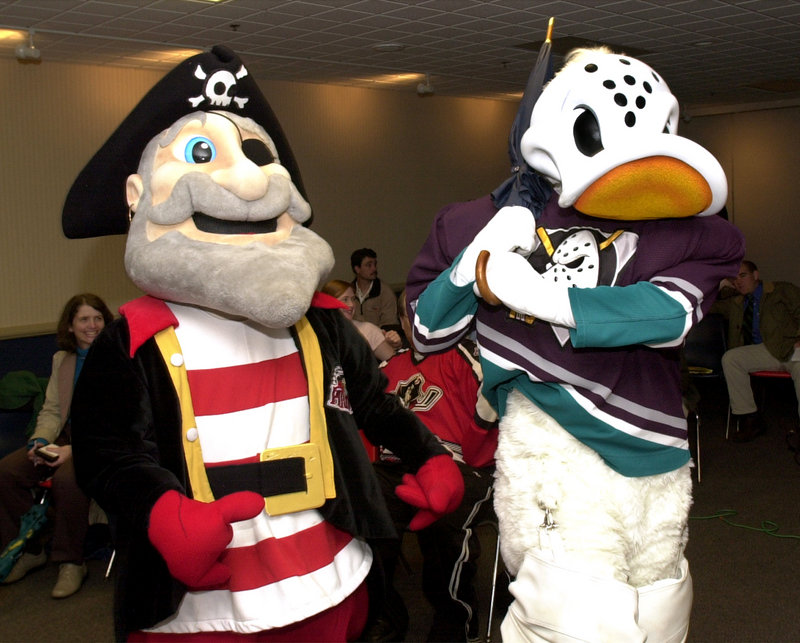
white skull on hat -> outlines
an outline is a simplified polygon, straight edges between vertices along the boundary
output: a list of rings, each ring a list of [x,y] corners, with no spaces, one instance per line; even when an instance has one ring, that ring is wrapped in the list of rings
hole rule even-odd
[[[236,80],[242,78],[248,73],[243,65],[235,75],[228,70],[217,70],[209,76],[198,63],[194,74],[197,78],[205,81],[203,94],[188,99],[192,107],[196,107],[207,99],[213,107],[228,107],[233,100],[241,110],[247,102],[249,98],[235,96]]]

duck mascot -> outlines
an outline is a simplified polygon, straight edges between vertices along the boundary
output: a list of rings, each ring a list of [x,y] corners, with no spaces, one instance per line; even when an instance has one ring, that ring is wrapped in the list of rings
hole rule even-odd
[[[513,581],[510,586],[513,600],[500,628],[505,641],[674,642],[686,639],[692,599],[691,577],[684,553],[691,496],[690,457],[679,380],[679,353],[686,333],[710,309],[721,279],[735,273],[745,251],[741,233],[719,215],[728,194],[723,169],[708,151],[677,134],[679,105],[661,75],[639,60],[601,48],[571,51],[559,72],[543,86],[529,81],[511,136],[512,177],[491,195],[442,209],[408,275],[409,318],[414,320],[414,342],[420,351],[437,351],[453,345],[463,334],[475,332],[480,348],[485,393],[500,415],[495,492],[502,556]],[[549,54],[541,59],[530,78],[548,77],[538,68],[549,62]]]
[[[70,417],[78,482],[110,515],[116,551],[115,629],[119,641],[184,641],[343,641],[358,638],[382,584],[370,542],[397,537],[359,433],[398,452],[413,468],[396,493],[418,508],[413,527],[422,528],[460,503],[464,481],[450,456],[418,419],[385,391],[386,383],[368,347],[331,298],[317,292],[334,263],[330,246],[307,227],[311,214],[295,160],[275,116],[246,67],[232,51],[219,46],[182,62],[153,87],[80,173],[66,198],[61,221],[68,238],[127,233],[125,265],[129,277],[146,295],[121,307],[122,316],[95,341],[75,390]]]

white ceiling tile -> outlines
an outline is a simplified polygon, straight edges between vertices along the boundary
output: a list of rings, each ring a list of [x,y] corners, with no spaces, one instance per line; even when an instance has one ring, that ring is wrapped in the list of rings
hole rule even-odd
[[[107,64],[159,69],[176,61],[185,47],[203,48],[218,41],[230,45],[251,67],[269,70],[272,77],[298,81],[377,86],[373,78],[403,69],[429,71],[436,80],[436,94],[492,96],[513,94],[523,89],[551,15],[556,18],[554,38],[574,36],[649,50],[643,59],[666,77],[682,101],[699,104],[718,101],[720,96],[739,101],[752,98],[755,91],[741,90],[742,78],[750,82],[780,78],[800,80],[800,2],[784,0],[609,0],[558,0],[535,2],[528,0],[418,0],[413,3],[387,0],[230,0],[216,5],[196,0],[0,0],[0,28],[33,29],[44,61]],[[392,55],[375,53],[372,48],[377,42],[401,42],[407,48]],[[709,47],[696,47],[700,40],[711,41]],[[181,53],[169,56],[169,44]],[[516,46],[532,42],[528,50]]]

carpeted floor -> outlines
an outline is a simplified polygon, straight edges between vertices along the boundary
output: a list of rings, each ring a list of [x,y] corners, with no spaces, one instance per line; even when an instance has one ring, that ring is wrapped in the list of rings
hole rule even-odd
[[[800,642],[800,466],[787,446],[786,431],[797,429],[797,404],[790,381],[770,382],[764,413],[768,432],[751,443],[738,444],[724,441],[727,396],[706,394],[709,420],[701,426],[701,453],[702,481],[695,487],[687,557],[690,562],[694,583],[694,599],[690,641],[707,642]]]
[[[702,481],[696,484],[687,555],[693,576],[695,597],[689,642],[707,643],[800,642],[800,469],[785,441],[786,430],[797,426],[796,404],[792,389],[777,384],[769,390],[767,414],[768,433],[749,444],[735,444],[724,440],[727,396],[714,386],[703,392],[703,420],[701,424],[701,453]],[[60,601],[49,597],[58,570],[51,564],[15,584],[0,587],[0,642],[112,642],[111,581],[103,578],[106,562],[94,559],[86,583],[78,594]],[[420,591],[419,552],[412,537],[403,543],[409,567],[397,569],[396,581],[412,617],[406,641],[424,641],[432,614]],[[485,624],[494,560],[494,533],[490,527],[481,528],[483,551],[478,586],[485,608],[482,618]],[[492,642],[500,640],[498,627],[507,598],[501,590],[491,635]]]

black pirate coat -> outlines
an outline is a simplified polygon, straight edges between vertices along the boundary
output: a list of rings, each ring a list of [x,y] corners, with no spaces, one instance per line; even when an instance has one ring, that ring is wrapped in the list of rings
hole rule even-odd
[[[124,640],[129,632],[153,626],[175,612],[187,588],[171,577],[164,560],[146,537],[150,510],[161,495],[171,489],[192,497],[182,444],[180,404],[162,356],[152,336],[130,355],[130,330],[128,320],[121,318],[110,324],[92,346],[73,397],[72,412],[74,456],[79,484],[110,514],[116,552],[115,626],[117,639]],[[333,461],[336,495],[319,509],[324,518],[338,528],[368,540],[397,537],[357,429],[361,428],[372,443],[386,445],[416,470],[430,458],[446,451],[415,415],[402,407],[394,395],[385,394],[386,381],[365,341],[339,311],[312,307],[306,316],[319,341],[325,380],[326,400],[332,388],[344,386],[352,412],[327,404],[324,409]]]

